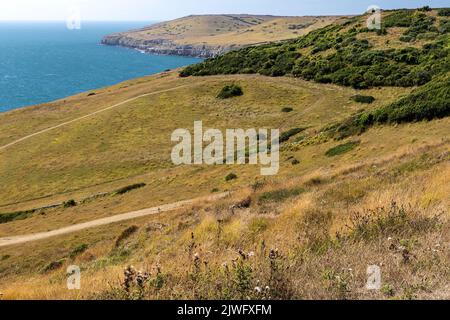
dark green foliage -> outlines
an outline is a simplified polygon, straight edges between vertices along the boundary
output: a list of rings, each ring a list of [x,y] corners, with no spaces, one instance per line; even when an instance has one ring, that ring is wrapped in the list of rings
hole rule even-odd
[[[123,241],[130,237],[130,236],[138,231],[139,227],[134,225],[127,228],[120,234],[116,240],[115,244],[115,248],[119,247]]]
[[[380,86],[398,86],[405,87],[422,85],[428,82],[435,76],[441,74],[449,69],[450,48],[446,45],[448,41],[448,28],[446,24],[441,22],[439,29],[434,26],[434,19],[423,12],[415,10],[399,10],[388,15],[384,20],[384,33],[388,27],[407,27],[408,29],[402,37],[402,41],[414,41],[418,38],[429,39],[435,41],[420,49],[411,47],[399,49],[374,50],[368,40],[356,38],[358,32],[364,32],[369,30],[352,28],[347,31],[341,30],[345,27],[341,25],[332,25],[313,31],[308,34],[297,39],[268,44],[237,50],[186,68],[181,73],[186,76],[193,75],[197,76],[221,74],[254,73],[270,76],[292,75],[308,80],[313,80],[320,83],[332,83],[361,89]],[[299,51],[310,47],[310,53],[302,55]],[[328,54],[322,53],[329,49],[335,49]],[[350,25],[356,21],[350,20]]]
[[[228,174],[225,178],[225,181],[229,181],[237,179],[237,175],[233,173]]]
[[[412,17],[411,22],[408,29],[400,40],[405,39],[409,42],[413,41],[423,34],[430,32],[436,32],[438,31],[434,25],[435,18],[429,16],[422,12],[416,12]]]
[[[440,22],[439,27],[439,32],[443,34],[445,34],[450,32],[450,19],[445,19],[447,20],[442,19]]]
[[[375,100],[376,99],[372,96],[357,95],[353,96],[352,95],[351,99],[356,102],[361,103],[370,104],[374,102]]]
[[[88,249],[88,245],[86,244],[81,244],[73,249],[69,255],[69,257],[73,259],[74,258],[79,255],[83,253]]]
[[[300,164],[300,161],[296,159],[293,159],[291,162],[292,165],[296,165]]]
[[[358,141],[354,141],[343,144],[341,144],[328,150],[325,154],[329,157],[331,157],[343,154],[348,152],[352,150],[361,143]]]
[[[281,202],[289,198],[294,197],[299,195],[305,191],[303,188],[295,188],[291,189],[283,189],[266,192],[260,195],[258,201],[259,199],[259,203],[270,202]]]
[[[134,184],[127,186],[126,186],[115,191],[114,194],[121,195],[130,192],[130,191],[138,189],[146,186],[146,184],[144,183],[137,183],[139,184]]]
[[[47,265],[41,270],[41,273],[47,273],[58,269],[62,267],[65,261],[65,259],[61,259],[61,260],[51,262]]]
[[[293,108],[289,107],[283,107],[281,111],[285,113],[288,113],[293,111]]]
[[[27,211],[21,211],[17,212],[0,214],[0,224],[6,223],[17,220],[21,220],[25,219],[29,217],[34,213],[37,211],[35,210],[29,210]]]
[[[431,6],[425,6],[423,7],[418,9],[419,11],[428,12],[433,10],[429,7]]]
[[[280,143],[288,141],[292,136],[294,136],[299,133],[305,130],[305,128],[292,128],[287,131],[283,132],[280,136]]]
[[[222,88],[218,95],[217,94],[217,98],[222,99],[226,99],[243,95],[243,91],[241,87],[239,85],[233,84],[232,85],[228,85]]]
[[[326,129],[335,138],[340,139],[351,135],[363,133],[369,127],[375,124],[394,123],[411,122],[415,121],[428,120],[450,116],[450,72],[447,75],[441,76],[423,86],[416,89],[410,94],[393,103],[369,112],[362,112],[351,117],[341,123]]]
[[[448,75],[445,77],[436,78],[435,80],[424,86],[415,90],[409,95],[385,107],[379,109],[373,112],[373,121],[377,123],[397,123],[427,120],[431,120],[437,118],[442,118],[450,115],[450,76]]]
[[[75,200],[71,199],[71,200],[66,201],[63,203],[63,207],[66,208],[68,208],[76,206],[77,204]]]
[[[442,8],[438,10],[438,15],[441,16],[446,16],[446,17],[450,16],[450,8]]]
[[[408,10],[404,9],[406,10],[399,10],[392,13],[383,19],[383,23],[384,27],[388,28],[391,27],[409,27],[411,24],[413,20],[414,11],[412,10]]]

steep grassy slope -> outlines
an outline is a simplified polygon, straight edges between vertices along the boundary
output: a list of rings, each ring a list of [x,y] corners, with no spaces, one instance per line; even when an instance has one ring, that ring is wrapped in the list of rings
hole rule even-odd
[[[412,86],[425,84],[435,76],[444,73],[450,69],[449,29],[445,27],[448,23],[448,17],[435,17],[436,11],[425,12],[410,10],[384,13],[383,28],[374,36],[365,26],[366,16],[356,17],[344,23],[331,25],[294,40],[243,49],[185,68],[180,76],[247,73],[256,73],[273,76],[279,76],[290,74],[308,80],[314,80],[321,83],[331,83],[358,88],[365,88],[377,86]],[[376,48],[375,37],[384,42],[384,49]],[[399,41],[403,43],[400,49],[397,44],[391,48],[391,44]],[[402,36],[397,35],[400,27]],[[413,41],[416,47],[409,45]],[[406,36],[413,38],[407,40]]]

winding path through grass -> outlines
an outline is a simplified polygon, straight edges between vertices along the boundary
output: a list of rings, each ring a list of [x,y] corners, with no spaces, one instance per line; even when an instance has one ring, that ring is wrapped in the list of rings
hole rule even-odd
[[[181,208],[185,206],[191,205],[198,201],[215,201],[227,197],[231,192],[226,192],[210,196],[198,198],[176,202],[159,206],[112,216],[66,227],[46,232],[0,238],[0,247],[21,244],[33,241],[41,240],[53,237],[67,234],[95,227],[102,226],[114,223],[143,217],[173,210]]]

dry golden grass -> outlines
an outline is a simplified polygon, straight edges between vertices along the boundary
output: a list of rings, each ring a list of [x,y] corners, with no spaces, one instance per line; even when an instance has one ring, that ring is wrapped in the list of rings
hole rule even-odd
[[[152,40],[163,39],[172,41],[176,44],[183,45],[201,45],[214,46],[233,47],[237,48],[242,46],[294,38],[318,28],[322,27],[341,19],[340,17],[286,17],[247,15],[203,15],[201,16],[190,16],[166,22],[161,23],[139,30],[121,33],[123,35],[135,40]]]
[[[283,270],[276,292],[269,292],[272,298],[331,299],[391,298],[406,299],[426,297],[440,299],[449,297],[446,282],[450,272],[447,246],[450,239],[448,220],[449,194],[444,182],[450,178],[448,144],[438,144],[398,153],[393,156],[366,162],[350,167],[345,164],[327,172],[316,172],[308,177],[267,182],[261,189],[248,188],[230,198],[214,204],[201,204],[176,212],[120,224],[54,239],[49,243],[31,243],[24,248],[11,247],[1,251],[12,256],[0,264],[3,280],[0,289],[5,299],[58,298],[131,298],[120,287],[124,267],[131,264],[142,270],[148,270],[153,277],[163,277],[162,286],[155,289],[153,281],[144,291],[142,298],[239,298],[241,294],[258,299],[252,287],[267,283],[273,274],[273,263]],[[352,238],[350,217],[356,212],[361,213],[381,207],[389,209],[393,201],[406,208],[407,219],[417,224],[419,229],[402,229],[386,234],[376,234],[373,240]],[[256,254],[243,261],[244,266],[252,266],[251,286],[242,292],[231,286],[223,276],[223,263],[227,262],[233,279],[234,272],[232,260],[240,258],[239,250]],[[305,193],[283,201],[262,206],[257,199],[266,192],[281,189],[290,189],[299,186],[305,188]],[[51,261],[55,261],[68,256],[76,243],[89,243],[88,250],[73,260],[68,259],[61,269],[43,274],[35,273]],[[64,270],[69,263],[82,266],[82,290],[75,292],[66,290]],[[381,265],[383,280],[383,291],[368,291],[364,289],[367,265]],[[140,229],[115,249],[115,239],[132,224]],[[250,209],[229,210],[230,206],[249,196],[253,199]],[[437,215],[440,223],[427,227],[422,220]],[[269,251],[276,248],[281,256],[275,259],[268,258]],[[15,270],[6,267],[5,263],[17,266]],[[402,246],[407,247],[408,255],[402,253]],[[434,201],[422,202],[431,195]]]

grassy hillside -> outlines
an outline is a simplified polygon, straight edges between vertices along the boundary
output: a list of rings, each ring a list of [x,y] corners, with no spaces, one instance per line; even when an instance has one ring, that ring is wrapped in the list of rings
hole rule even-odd
[[[50,103],[0,114],[0,238],[52,230],[74,224],[181,200],[230,191],[231,196],[216,202],[199,201],[182,209],[20,245],[0,247],[0,297],[7,299],[23,298],[126,299],[269,299],[382,299],[449,298],[450,263],[448,254],[450,194],[447,185],[450,178],[450,120],[448,116],[448,57],[433,60],[424,45],[438,43],[449,34],[430,30],[434,39],[423,39],[420,31],[410,43],[399,39],[411,27],[384,25],[387,33],[353,32],[355,48],[366,38],[368,47],[351,53],[371,56],[376,47],[392,46],[386,63],[403,75],[392,75],[392,79],[415,79],[415,70],[425,68],[431,79],[421,86],[399,85],[352,86],[289,76],[274,77],[252,74],[234,74],[182,77],[175,71],[133,80]],[[177,128],[193,129],[194,120],[203,120],[204,126],[212,128],[281,128],[282,134],[280,173],[272,177],[259,176],[259,166],[172,166],[170,134]],[[232,59],[256,59],[253,67],[274,70],[257,61],[269,59],[271,50],[282,61],[278,49],[293,45],[302,59],[321,61],[329,55],[348,54],[333,47],[312,54],[313,46],[345,36],[365,18],[358,17],[289,42],[246,49],[186,69],[198,74],[230,65]],[[66,266],[78,264],[82,271],[82,290],[73,292],[66,289]],[[365,290],[368,265],[381,266],[383,283],[380,291]],[[418,63],[411,64],[393,59],[407,47],[417,48]],[[244,94],[227,99],[217,98],[225,86],[240,85]],[[409,23],[423,12],[398,11],[385,13],[399,15]],[[137,272],[148,273],[142,283],[124,275]],[[436,18],[432,26],[438,26],[443,18],[434,10],[424,15]],[[23,137],[62,123],[66,124],[19,141]],[[431,50],[439,55],[449,49],[446,43]],[[371,69],[366,65],[355,65],[353,71]],[[234,67],[240,73],[240,61]],[[236,179],[225,179],[233,173]]]
[[[312,32],[300,38],[279,43],[247,48],[224,55],[187,68],[181,72],[181,76],[247,73],[256,73],[272,76],[292,75],[308,80],[314,80],[320,83],[334,83],[359,89],[377,86],[401,86],[406,87],[426,84],[435,76],[448,71],[450,67],[449,52],[450,35],[447,26],[450,19],[446,16],[436,16],[436,11],[405,10],[384,13],[382,29],[375,33],[365,27],[366,16],[357,17],[340,24],[334,24]],[[384,42],[383,48],[377,47],[377,42]]]
[[[120,44],[123,45],[139,47],[143,49],[147,47],[159,47],[161,44],[163,48],[184,46],[210,50],[227,51],[250,45],[295,38],[310,31],[327,25],[342,18],[338,17],[285,17],[254,15],[195,15],[153,25],[142,29],[110,35],[105,39],[120,39]]]

